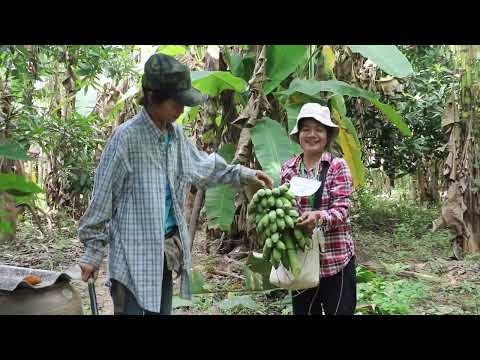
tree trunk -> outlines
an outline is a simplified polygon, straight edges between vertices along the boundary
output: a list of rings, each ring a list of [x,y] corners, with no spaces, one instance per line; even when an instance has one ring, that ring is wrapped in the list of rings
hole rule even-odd
[[[12,231],[8,233],[6,232],[0,231],[0,244],[11,242],[15,240],[17,227],[17,219],[18,209],[16,206],[14,197],[4,192],[0,192],[0,211],[2,212],[1,219],[4,222],[8,223],[10,226]]]
[[[480,200],[479,193],[473,190],[473,183],[479,176],[479,168],[478,170],[480,148],[478,139],[480,132],[479,117],[476,100],[480,94],[477,89],[472,86],[478,78],[472,68],[474,64],[474,52],[471,46],[460,46],[460,57],[463,61],[463,71],[461,79],[462,89],[459,105],[455,96],[451,97],[447,105],[442,122],[442,126],[448,138],[448,156],[444,166],[443,174],[446,178],[448,185],[447,199],[443,205],[441,217],[434,222],[434,230],[444,225],[448,227],[453,235],[452,242],[455,256],[460,259],[464,254],[480,252]]]
[[[238,117],[233,123],[241,128],[240,134],[234,158],[232,164],[240,164],[251,167],[253,163],[250,129],[255,126],[258,119],[264,116],[271,111],[271,106],[263,91],[263,84],[266,79],[266,45],[257,45],[256,50],[256,61],[252,77],[249,81],[249,95],[247,103]],[[255,247],[256,242],[254,238],[254,228],[249,225],[246,218],[246,209],[247,203],[251,198],[256,190],[255,186],[246,186],[243,193],[237,199],[236,203],[238,206],[236,211],[237,221],[235,230],[238,235],[243,234],[243,242],[246,247],[250,249]]]
[[[61,104],[60,112],[59,116],[66,121],[70,120],[75,110],[75,95],[76,91],[75,82],[75,74],[73,70],[73,66],[76,60],[67,48],[61,55],[62,57],[64,69],[63,78],[61,81],[62,86],[58,86],[58,79],[55,79],[54,87],[58,90],[59,97],[52,100],[51,107],[55,108]],[[57,170],[58,166],[61,166],[61,162],[62,160],[58,153],[60,153],[62,149],[56,149],[53,153],[48,155],[48,163],[47,172],[45,180],[45,187],[47,195],[47,202],[49,206],[58,207],[63,205],[64,195],[65,195],[62,183]]]
[[[415,202],[417,201],[417,180],[416,176],[413,175],[411,176],[410,177],[411,182],[410,187],[410,199]]]
[[[418,199],[419,197],[420,204],[424,204],[426,200],[425,181],[425,176],[423,167],[423,163],[420,163],[417,168],[416,177],[417,175],[417,179]]]
[[[191,247],[192,249],[195,237],[199,215],[204,203],[206,190],[205,189],[197,188],[189,223],[189,230],[191,242]],[[215,117],[217,113],[217,107],[213,99],[207,102],[206,118],[203,120],[201,134],[199,138],[201,138],[204,133],[208,131],[213,131],[215,128]],[[220,60],[213,58],[207,51],[205,62],[205,70],[210,71],[218,70],[219,66],[218,61]],[[212,145],[215,150],[218,148],[219,143],[219,139],[216,139]],[[203,150],[207,150],[208,144],[203,144]]]
[[[193,249],[193,245],[197,227],[198,220],[201,208],[203,207],[204,198],[206,193],[202,190],[197,190],[195,197],[195,199],[193,205],[189,222],[189,228],[191,243],[191,249]]]
[[[429,187],[430,191],[430,195],[433,203],[438,203],[439,199],[438,180],[438,162],[436,159],[432,159],[430,169],[430,185]]]

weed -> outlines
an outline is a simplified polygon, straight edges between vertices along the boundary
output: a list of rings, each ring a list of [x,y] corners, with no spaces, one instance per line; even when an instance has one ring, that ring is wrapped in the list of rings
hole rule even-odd
[[[413,302],[417,301],[426,297],[427,293],[424,285],[420,282],[401,280],[388,280],[383,277],[372,273],[360,266],[357,269],[357,276],[359,280],[357,287],[357,302],[360,304],[371,304],[372,306],[359,312],[365,314],[392,315],[411,314],[413,311],[411,306]],[[398,271],[402,268],[398,266]]]

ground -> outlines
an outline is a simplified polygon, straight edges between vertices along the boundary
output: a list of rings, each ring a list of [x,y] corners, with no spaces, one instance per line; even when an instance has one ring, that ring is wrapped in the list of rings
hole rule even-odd
[[[434,236],[427,233],[413,239],[397,228],[392,234],[387,231],[366,231],[360,228],[354,228],[359,262],[369,269],[371,264],[382,265],[385,270],[379,280],[359,284],[359,314],[364,308],[371,312],[384,313],[439,314],[480,314],[480,265],[478,257],[472,256],[462,261],[452,260],[447,232]],[[200,228],[194,241],[193,258],[194,269],[203,277],[204,293],[195,295],[192,301],[186,301],[174,296],[174,314],[291,314],[291,306],[286,291],[279,290],[267,293],[246,291],[244,284],[243,260],[236,254],[218,255],[206,254],[205,232]],[[76,235],[77,224],[66,217],[58,217],[56,224],[44,237],[26,216],[19,225],[16,242],[0,245],[0,263],[10,265],[60,271],[75,265],[83,251]],[[102,315],[113,315],[113,308],[106,282],[104,266],[96,285],[99,310]],[[83,300],[84,314],[91,314],[87,285],[80,281],[72,281]],[[215,254],[215,241],[210,250]]]

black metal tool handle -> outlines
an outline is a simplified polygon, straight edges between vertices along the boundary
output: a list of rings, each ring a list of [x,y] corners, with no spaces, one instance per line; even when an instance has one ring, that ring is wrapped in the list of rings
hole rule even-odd
[[[95,288],[93,274],[88,280],[88,286],[90,299],[90,303],[91,307],[92,315],[99,315],[98,306],[97,301]]]

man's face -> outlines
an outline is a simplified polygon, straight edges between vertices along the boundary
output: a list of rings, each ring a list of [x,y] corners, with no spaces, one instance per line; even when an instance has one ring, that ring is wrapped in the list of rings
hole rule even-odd
[[[160,104],[153,105],[151,108],[152,114],[155,118],[166,124],[175,122],[178,117],[182,114],[184,110],[184,106],[173,99],[169,99],[164,101]]]

